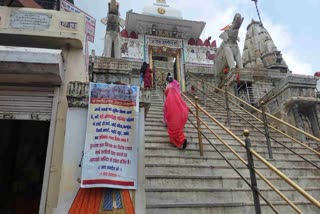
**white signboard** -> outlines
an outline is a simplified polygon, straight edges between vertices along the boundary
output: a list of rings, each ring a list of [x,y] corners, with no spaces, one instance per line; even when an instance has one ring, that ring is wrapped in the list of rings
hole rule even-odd
[[[139,107],[139,87],[135,86],[119,85],[96,83],[90,83],[90,89],[86,137],[83,162],[81,185],[82,188],[103,187],[126,189],[136,189],[137,185],[137,155],[138,133],[137,123]]]
[[[25,29],[44,30],[48,29],[50,26],[52,15],[50,14],[38,13],[19,11],[20,12],[13,11],[11,14],[10,21],[10,25],[12,28]]]
[[[150,36],[146,36],[147,45],[156,46],[166,47],[173,48],[182,48],[182,40],[176,39],[167,38],[159,37]]]
[[[96,19],[86,13],[72,4],[65,0],[61,0],[60,7],[60,9],[61,11],[79,13],[84,14],[86,18],[86,33],[88,41],[93,42],[94,42],[95,33]]]

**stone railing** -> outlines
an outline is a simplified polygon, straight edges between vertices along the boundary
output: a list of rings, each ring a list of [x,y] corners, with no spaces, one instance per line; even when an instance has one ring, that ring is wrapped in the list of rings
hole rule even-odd
[[[295,88],[297,89],[291,92],[294,92],[290,94],[290,97],[294,96],[311,97],[315,97],[315,95],[314,91],[316,87],[316,85],[317,79],[312,76],[298,75],[288,75],[287,78],[283,79],[279,84],[279,85],[268,92],[263,98],[264,102],[266,103],[272,99],[280,94],[288,88]]]
[[[93,61],[93,71],[106,72],[110,72],[114,71],[121,72],[128,72],[132,70],[132,66],[130,62],[126,60],[122,59],[109,58],[105,57],[98,57],[96,56]]]
[[[202,65],[203,66],[190,65],[186,64],[186,70],[191,73],[195,73],[196,75],[196,73],[211,74],[213,75],[214,73],[214,66],[210,66]]]

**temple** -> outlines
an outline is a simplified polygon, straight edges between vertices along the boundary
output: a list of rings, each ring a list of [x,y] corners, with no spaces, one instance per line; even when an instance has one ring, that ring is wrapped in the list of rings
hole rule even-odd
[[[168,72],[172,72],[174,76],[181,84],[185,90],[186,71],[200,70],[204,73],[210,73],[210,68],[212,71],[214,64],[216,42],[209,39],[202,40],[200,37],[205,26],[205,22],[193,21],[184,19],[182,12],[169,6],[165,1],[158,0],[152,5],[145,6],[142,10],[142,13],[136,13],[132,11],[127,12],[123,24],[121,32],[119,32],[119,26],[121,18],[116,15],[109,10],[109,15],[105,18],[108,20],[105,44],[104,56],[108,57],[112,56],[117,59],[129,64],[132,69],[133,76],[136,71],[140,69],[142,62],[147,62],[155,72],[155,77],[159,82]],[[109,8],[116,2],[111,1]],[[112,7],[116,9],[120,5]],[[139,82],[133,79],[132,82]],[[110,26],[114,26],[112,30]],[[96,60],[100,60],[99,56]]]
[[[0,193],[0,213],[76,214],[81,213],[125,214],[164,213],[176,214],[189,213],[262,213],[290,213],[319,213],[320,165],[320,71],[312,75],[297,75],[292,72],[282,53],[261,21],[252,20],[248,26],[243,26],[244,19],[252,19],[245,14],[236,13],[221,30],[220,35],[202,36],[207,22],[190,20],[180,9],[171,7],[166,0],[155,0],[137,12],[132,10],[120,15],[121,4],[115,0],[107,1],[105,17],[100,20],[105,26],[103,52],[97,55],[94,49],[89,54],[88,43],[94,42],[96,19],[76,6],[74,0],[0,0]],[[188,145],[184,150],[170,144],[167,128],[163,121],[163,106],[166,98],[163,92],[167,84],[166,77],[169,72],[180,83],[181,95],[189,107],[189,119],[184,129]],[[144,62],[150,64],[151,87],[145,87],[140,70]],[[83,173],[101,173],[84,184]],[[240,28],[246,28],[246,38],[239,38]],[[92,108],[91,97],[94,102],[101,102],[105,106]],[[109,186],[88,186],[108,182]],[[244,48],[239,45],[239,39],[244,40]],[[95,135],[90,141],[86,139],[89,134]],[[122,107],[109,107],[121,103]],[[90,116],[98,121],[90,122]]]

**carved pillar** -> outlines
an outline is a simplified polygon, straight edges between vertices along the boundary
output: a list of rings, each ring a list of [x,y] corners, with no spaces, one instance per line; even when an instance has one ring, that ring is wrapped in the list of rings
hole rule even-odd
[[[118,32],[114,40],[114,57],[118,59],[120,59],[121,55],[121,51],[120,50],[121,46],[121,42],[120,37]]]
[[[299,108],[298,104],[294,104],[293,107],[293,113],[296,124],[295,126],[298,128],[303,130],[303,124],[302,119],[299,112]],[[294,137],[296,137],[302,141],[305,141],[306,139],[304,135],[300,134],[297,133],[297,136]]]
[[[178,82],[180,83],[181,87],[183,87],[182,85],[181,76],[180,62],[181,64],[180,59],[180,55],[179,51],[177,51],[176,60],[177,77]]]
[[[105,38],[105,45],[104,52],[104,56],[110,58],[111,56],[112,42],[112,38],[110,33],[108,32],[107,31]]]
[[[153,51],[151,47],[149,49],[149,61],[150,69],[153,69],[153,60],[152,59],[153,55]]]
[[[320,138],[320,104],[315,104],[314,111],[315,109],[315,125],[314,130],[316,130],[315,135],[316,137]]]

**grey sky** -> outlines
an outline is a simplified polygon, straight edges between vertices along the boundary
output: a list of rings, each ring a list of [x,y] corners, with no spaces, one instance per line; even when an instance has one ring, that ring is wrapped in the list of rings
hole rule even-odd
[[[318,25],[320,5],[320,0],[290,1],[292,0],[260,0],[259,5],[263,22],[265,26],[271,35],[278,49],[282,51],[284,57],[290,69],[295,73],[313,75],[314,72],[320,70],[320,62],[318,55],[320,48],[320,29],[318,29]],[[219,29],[230,23],[235,13],[239,12],[246,18],[240,33],[241,42],[240,49],[242,49],[246,31],[246,27],[252,18],[258,20],[254,5],[251,0],[166,0],[171,7],[181,9],[184,19],[203,21],[207,23],[201,38],[204,39],[211,35],[213,39],[216,39],[219,45],[220,41],[218,37],[220,33]],[[109,0],[96,0],[92,1],[86,0],[75,0],[76,5],[97,19],[97,26],[95,39],[95,43],[90,45],[90,49],[96,49],[96,54],[101,55],[103,51],[105,26],[99,21],[107,15],[108,8],[107,4]],[[126,12],[131,9],[135,12],[140,13],[145,5],[151,5],[156,0],[117,0],[120,4],[120,11],[122,18],[125,18]]]

